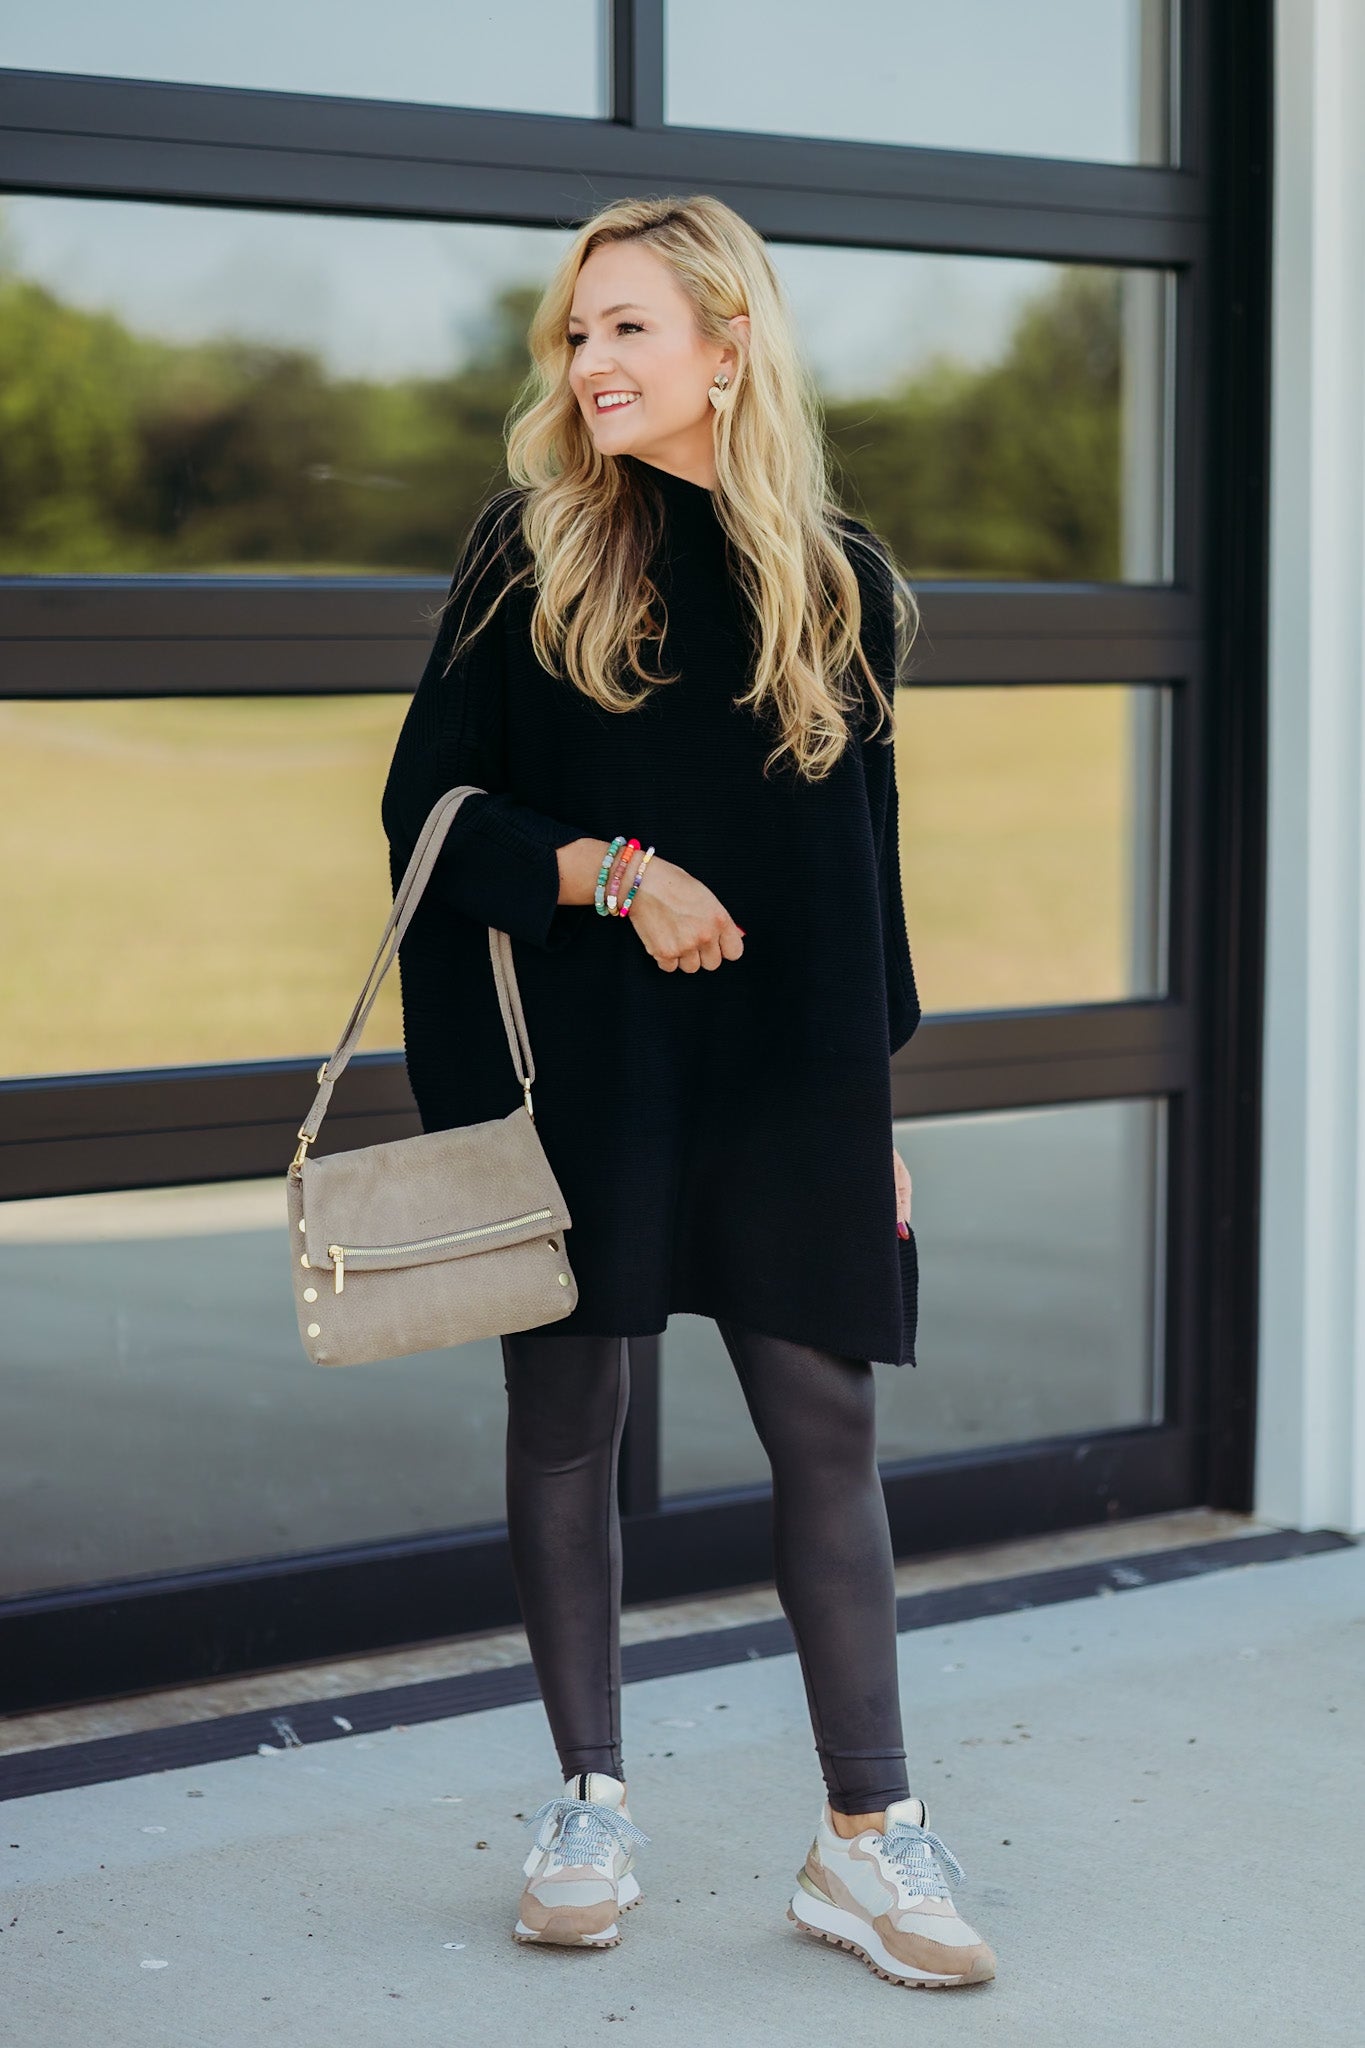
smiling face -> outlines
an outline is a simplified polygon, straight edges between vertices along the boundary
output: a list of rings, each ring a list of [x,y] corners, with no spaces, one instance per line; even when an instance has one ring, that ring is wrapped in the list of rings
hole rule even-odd
[[[698,331],[692,305],[665,262],[641,242],[631,241],[599,245],[579,271],[566,332],[571,350],[569,382],[601,454],[617,457],[627,453],[711,488],[715,488],[714,415],[707,392],[718,369],[735,381],[738,349],[706,342]],[[729,325],[747,336],[748,317],[740,314]]]

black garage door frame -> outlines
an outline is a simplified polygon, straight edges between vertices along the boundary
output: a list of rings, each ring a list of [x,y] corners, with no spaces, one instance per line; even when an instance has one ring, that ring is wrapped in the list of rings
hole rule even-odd
[[[380,216],[566,225],[612,198],[647,190],[715,192],[774,239],[1169,268],[1176,286],[1175,577],[1166,586],[922,584],[929,648],[909,687],[1131,682],[1169,685],[1173,706],[1170,984],[1162,1000],[928,1018],[892,1066],[898,1118],[1131,1097],[1168,1103],[1165,1421],[883,1468],[898,1556],[1203,1504],[1250,1508],[1255,1406],[1265,775],[1271,52],[1270,0],[1188,0],[1180,9],[1180,168],[1122,167],[672,128],[663,125],[663,0],[614,0],[611,118],[573,120],[0,70],[0,189]],[[517,1618],[504,1528],[494,1526],[0,1602],[0,1710],[13,1711],[497,1627]],[[0,578],[0,695],[23,699],[182,695],[187,642],[201,695],[410,690],[425,649],[420,613],[445,587],[421,579]],[[282,1174],[314,1085],[316,1058],[19,1080],[0,1084],[0,1199]],[[659,1340],[631,1340],[632,1401],[621,1465],[626,1598],[637,1602],[770,1578],[768,1488],[659,1498]],[[410,1134],[419,1127],[399,1055],[356,1058],[328,1120],[325,1150]]]

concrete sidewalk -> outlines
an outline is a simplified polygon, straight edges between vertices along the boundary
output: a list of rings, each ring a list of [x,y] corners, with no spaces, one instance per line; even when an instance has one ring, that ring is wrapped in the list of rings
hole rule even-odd
[[[632,1812],[654,1838],[638,1863],[645,1895],[615,1951],[527,1950],[509,1937],[528,1833],[517,1820],[560,1786],[538,1701],[415,1728],[7,1803],[0,1818],[5,2036],[30,2048],[256,2048],[256,2044],[573,2048],[602,2041],[662,2048],[855,2041],[998,2042],[1013,2048],[1358,2046],[1364,1997],[1365,1549],[1354,1548],[908,1634],[899,1642],[912,1784],[968,1875],[958,1902],[998,1952],[998,1978],[986,1986],[914,1994],[876,1978],[857,1958],[798,1934],[784,1909],[818,1809],[819,1783],[796,1658],[781,1657],[629,1685],[623,1707]]]

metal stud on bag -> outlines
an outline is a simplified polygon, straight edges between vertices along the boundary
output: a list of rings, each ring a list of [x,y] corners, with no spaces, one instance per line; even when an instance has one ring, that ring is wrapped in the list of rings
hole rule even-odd
[[[319,1091],[302,1125],[286,1179],[293,1284],[300,1334],[308,1357],[317,1365],[368,1363],[559,1321],[574,1310],[579,1293],[562,1237],[572,1220],[536,1128],[531,1099],[534,1066],[508,933],[489,928],[490,958],[509,1048],[522,1089],[522,1101],[504,1117],[314,1158],[309,1155],[336,1083],[350,1059],[461,802],[482,788],[461,784],[433,805],[402,878],[372,966],[333,1055],[318,1068]],[[331,1269],[333,1285],[324,1305],[306,1275]],[[306,1248],[295,1259],[299,1234]]]

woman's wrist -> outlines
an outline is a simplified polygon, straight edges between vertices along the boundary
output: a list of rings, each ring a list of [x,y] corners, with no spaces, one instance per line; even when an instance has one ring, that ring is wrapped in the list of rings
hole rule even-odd
[[[609,841],[585,837],[556,848],[560,877],[560,887],[558,901],[562,904],[593,904],[598,874],[609,849]]]
[[[556,848],[560,882],[557,901],[561,904],[595,905],[599,883],[603,889],[603,902],[609,878],[616,897],[617,909],[606,914],[618,916],[628,913],[626,907],[638,887],[654,851],[652,847],[642,849],[638,840],[628,847],[623,834],[611,841],[586,836]]]

